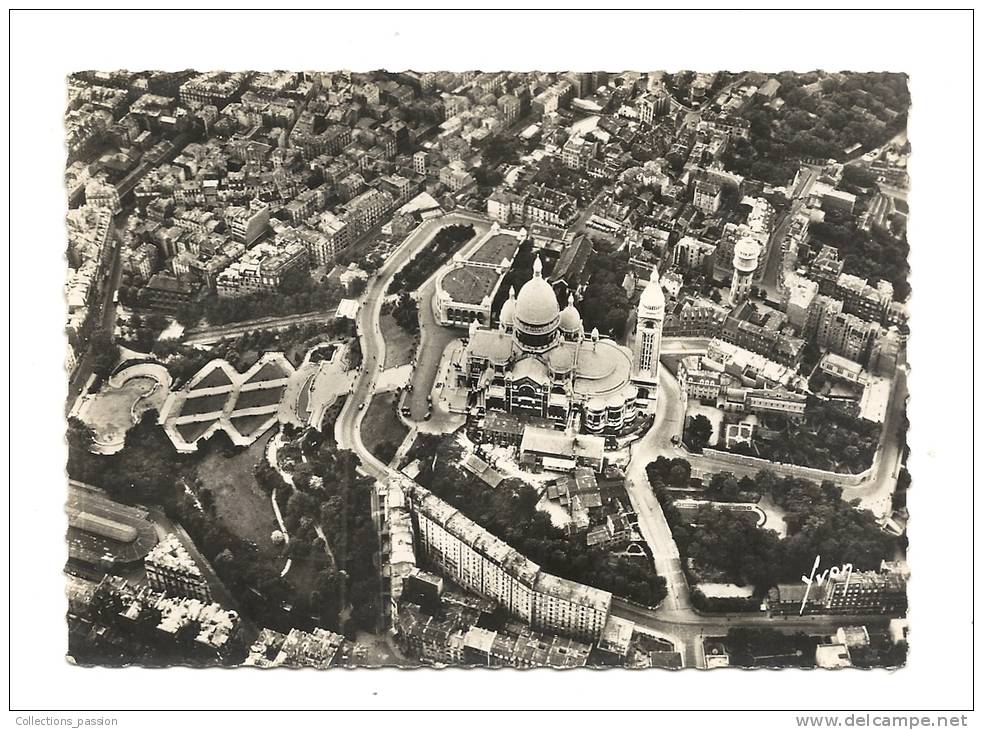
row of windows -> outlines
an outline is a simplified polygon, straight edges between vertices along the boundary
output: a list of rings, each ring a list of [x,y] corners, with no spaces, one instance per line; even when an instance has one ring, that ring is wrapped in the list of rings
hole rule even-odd
[[[429,552],[443,568],[464,585],[496,599],[515,613],[530,618],[535,622],[548,627],[578,629],[582,631],[597,630],[604,619],[596,610],[550,597],[537,593],[533,616],[529,615],[532,608],[530,604],[531,592],[516,585],[515,579],[446,531],[428,520],[421,518],[421,532]],[[464,558],[460,562],[454,558],[456,553]],[[474,572],[468,568],[474,565]]]

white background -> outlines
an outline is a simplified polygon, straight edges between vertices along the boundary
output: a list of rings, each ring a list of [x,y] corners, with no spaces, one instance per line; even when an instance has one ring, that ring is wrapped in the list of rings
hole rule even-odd
[[[972,16],[968,13],[858,12],[450,12],[288,13],[51,12],[35,14],[14,10],[11,21],[11,128],[10,293],[11,393],[10,474],[11,706],[20,716],[57,711],[199,708],[543,708],[575,710],[593,708],[848,710],[965,710],[971,706],[972,659],[976,651],[972,623],[972,412],[973,218],[973,101]],[[913,487],[910,493],[911,649],[908,667],[898,671],[555,672],[397,670],[263,673],[251,670],[107,670],[75,668],[66,663],[62,565],[65,558],[63,401],[67,390],[63,361],[65,212],[63,127],[66,74],[82,69],[181,69],[207,69],[573,70],[873,70],[909,72],[913,104],[908,132],[913,146],[910,235],[913,276],[910,406]],[[706,720],[794,728],[793,717],[720,715]],[[122,719],[121,725],[165,726],[186,719],[153,714]],[[257,725],[279,719],[250,713],[235,720]],[[600,718],[576,715],[555,722],[594,722]],[[227,718],[203,716],[188,721],[227,723]]]

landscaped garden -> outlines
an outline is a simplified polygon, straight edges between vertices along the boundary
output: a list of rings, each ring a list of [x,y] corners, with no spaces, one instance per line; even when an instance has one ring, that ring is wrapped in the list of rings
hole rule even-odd
[[[423,249],[418,252],[405,266],[396,273],[388,289],[389,294],[400,290],[413,291],[441,267],[461,246],[475,237],[475,227],[470,225],[448,225],[438,231]]]
[[[249,437],[258,429],[270,421],[274,414],[261,414],[259,415],[249,415],[230,418],[230,423],[244,436]]]
[[[215,420],[208,420],[204,421],[180,424],[176,424],[175,427],[183,439],[190,444],[200,437],[211,427]]]
[[[134,377],[117,389],[108,385],[101,391],[89,399],[81,410],[82,418],[94,428],[98,440],[103,443],[119,439],[134,424],[134,414],[138,417],[141,409],[140,401],[148,397],[159,387],[162,391],[162,395],[166,397],[167,390],[150,377]],[[152,403],[148,402],[143,405],[144,409],[159,407],[158,398]]]
[[[873,570],[895,553],[898,540],[882,531],[871,511],[857,509],[842,499],[839,488],[828,482],[821,484],[791,477],[780,478],[767,470],[738,481],[728,473],[714,474],[703,496],[713,500],[742,501],[741,496],[755,494],[769,498],[773,510],[783,513],[787,531],[783,537],[773,530],[757,527],[758,515],[753,512],[718,508],[708,504],[686,514],[676,506],[675,496],[670,489],[690,484],[690,464],[685,460],[659,457],[647,467],[649,480],[663,510],[691,582],[722,582],[754,586],[759,599],[778,582],[795,582],[818,554],[832,565],[850,563],[858,570]]]
[[[278,528],[269,496],[257,484],[253,474],[256,463],[264,458],[265,448],[273,432],[272,431],[245,449],[238,449],[229,456],[222,448],[209,448],[197,465],[197,479],[210,491],[214,500],[216,516],[234,533],[255,543],[264,553],[269,552],[275,557],[279,549],[272,545],[270,538],[272,532]]]
[[[252,383],[281,379],[290,375],[278,361],[270,361],[265,364],[255,373],[251,376],[247,382]]]
[[[836,405],[814,400],[807,405],[804,419],[796,420],[783,415],[769,414],[761,416],[761,426],[754,431],[751,443],[739,443],[728,450],[733,452],[758,457],[776,462],[794,464],[836,472],[859,473],[870,467],[880,436],[880,425],[851,415]]]

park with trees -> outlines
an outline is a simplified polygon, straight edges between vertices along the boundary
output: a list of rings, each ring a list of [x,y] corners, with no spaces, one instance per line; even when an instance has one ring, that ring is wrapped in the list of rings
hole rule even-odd
[[[328,279],[321,281],[314,280],[306,269],[293,271],[285,276],[278,290],[270,292],[260,292],[238,297],[223,297],[212,291],[199,296],[180,310],[177,316],[178,321],[187,326],[202,324],[218,326],[257,318],[327,311],[336,306],[343,297],[344,291],[338,282]]]
[[[221,431],[204,443],[195,454],[178,454],[152,414],[148,414],[127,433],[124,450],[110,456],[91,454],[92,430],[76,419],[70,421],[67,437],[69,445],[68,473],[71,478],[99,486],[112,498],[124,504],[159,505],[170,519],[182,524],[230,592],[242,614],[259,625],[285,630],[295,627],[307,630],[320,626],[338,631],[375,630],[379,611],[379,587],[375,564],[379,541],[371,520],[370,483],[355,473],[356,459],[350,452],[337,449],[332,439],[313,430],[297,431],[284,449],[286,459],[294,452],[296,476],[293,487],[267,463],[263,448],[241,451]],[[253,467],[235,475],[240,487],[276,495],[289,535],[289,544],[282,534],[243,533],[240,518],[223,508],[216,493],[217,483],[203,476],[202,467],[212,456],[227,457],[226,461],[252,460]],[[338,409],[325,416],[329,433]],[[284,575],[280,574],[288,558],[292,568]],[[273,524],[271,511],[266,524]]]
[[[309,349],[323,342],[338,339],[351,339],[352,344],[356,344],[354,323],[347,319],[334,319],[327,321],[292,325],[280,330],[259,329],[240,335],[223,339],[207,350],[187,345],[175,340],[157,340],[150,352],[167,367],[173,379],[174,387],[179,387],[213,359],[225,359],[240,372],[244,372],[250,367],[267,351],[281,351],[294,366],[299,366]]]
[[[844,409],[841,405],[811,397],[806,406],[804,418],[797,418],[782,414],[762,414],[752,444],[740,443],[726,450],[775,462],[798,465],[835,472],[856,474],[870,468],[881,434],[881,424],[859,418]]]
[[[448,261],[461,246],[475,237],[474,225],[455,224],[442,227],[426,246],[417,252],[394,276],[388,288],[388,294],[402,291],[413,292],[444,264]]]
[[[791,477],[779,477],[767,470],[739,481],[729,474],[714,475],[704,497],[716,501],[735,485],[737,489],[767,497],[784,513],[787,534],[781,538],[773,530],[758,528],[755,514],[716,508],[708,504],[685,516],[677,507],[670,488],[689,483],[689,465],[685,460],[660,457],[647,466],[649,481],[662,507],[691,583],[699,583],[707,575],[715,581],[755,586],[757,596],[761,597],[778,582],[797,582],[819,554],[824,564],[837,565],[851,563],[857,571],[878,569],[882,560],[893,559],[899,539],[883,531],[872,513],[842,499],[840,489],[830,482],[818,483]]]
[[[585,331],[590,332],[595,326],[601,334],[607,335],[618,341],[623,341],[627,334],[628,321],[633,307],[622,284],[629,269],[629,251],[609,252],[594,250],[589,258],[585,267],[585,276],[589,277],[587,286],[577,306],[583,320]]]
[[[278,457],[279,466],[290,474],[292,485],[279,492],[282,512],[290,537],[291,555],[327,554],[328,564],[317,573],[301,603],[317,620],[319,626],[350,634],[360,630],[375,631],[380,615],[380,586],[375,565],[378,552],[378,536],[371,518],[371,500],[372,480],[357,474],[357,458],[350,451],[338,449],[328,428],[322,433],[310,428],[300,431],[282,447]],[[268,474],[262,481],[275,484],[275,480]]]

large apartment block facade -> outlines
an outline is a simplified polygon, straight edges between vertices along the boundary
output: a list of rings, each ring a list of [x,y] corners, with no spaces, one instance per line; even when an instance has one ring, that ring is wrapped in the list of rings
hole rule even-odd
[[[416,524],[416,535],[421,553],[438,570],[465,589],[494,600],[512,615],[535,628],[593,641],[599,638],[608,619],[612,597],[610,593],[551,575],[424,488],[407,479],[401,483]]]

